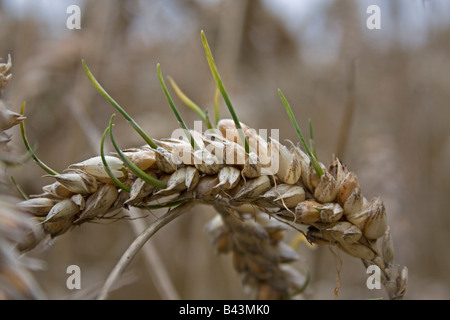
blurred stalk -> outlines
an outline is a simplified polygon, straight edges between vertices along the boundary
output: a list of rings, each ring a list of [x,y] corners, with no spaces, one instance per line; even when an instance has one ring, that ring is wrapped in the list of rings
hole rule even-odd
[[[347,90],[347,100],[346,105],[344,110],[341,124],[338,137],[336,152],[336,156],[341,159],[343,159],[345,154],[350,134],[350,130],[352,125],[355,106],[355,60],[352,60],[349,65],[348,69]]]
[[[221,68],[223,71],[224,78],[229,79],[228,83],[235,83],[234,78],[237,73],[239,65],[239,57],[241,52],[241,48],[244,36],[248,8],[249,4],[248,0],[242,0],[240,1],[223,1],[220,3],[221,9],[221,14],[219,20],[219,33],[217,39],[217,47],[215,51],[217,54],[217,61],[220,61]],[[259,0],[252,0],[256,2]]]
[[[348,70],[347,87],[346,85],[347,93],[347,99],[338,135],[338,138],[335,155],[341,160],[344,158],[350,134],[350,130],[353,120],[355,108],[355,60],[352,60],[348,66]],[[323,271],[321,267],[323,264],[323,260],[325,252],[325,247],[321,246],[317,246],[317,249],[315,253],[312,258],[311,269],[315,271],[314,277],[321,280]]]
[[[109,275],[98,297],[99,300],[105,300],[115,283],[128,266],[132,260],[148,240],[161,228],[191,208],[196,203],[192,202],[187,202],[189,203],[182,204],[175,208],[170,210],[156,220],[141,233],[139,235],[128,248],[117,263]]]
[[[154,244],[150,239],[142,249],[146,266],[147,264],[147,269],[155,287],[162,300],[180,300],[180,297],[170,277],[158,251]],[[143,219],[140,219],[139,209],[130,206],[130,217],[131,215],[130,223],[133,230],[136,235],[141,234],[147,227],[145,224]]]

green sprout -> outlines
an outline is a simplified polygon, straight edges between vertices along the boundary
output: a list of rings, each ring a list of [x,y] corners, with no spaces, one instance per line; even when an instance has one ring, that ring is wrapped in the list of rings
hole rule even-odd
[[[301,294],[305,291],[308,286],[309,285],[311,276],[310,273],[309,269],[307,270],[306,271],[305,281],[302,286],[302,287],[297,290],[297,291],[292,294],[292,298],[293,297],[297,295]]]
[[[220,121],[219,103],[220,90],[216,87],[214,95],[214,103],[215,119],[215,123],[217,127],[219,121]]]
[[[172,86],[180,100],[198,114],[207,127],[207,129],[212,129],[214,128],[209,119],[207,113],[207,109],[204,113],[199,106],[188,97],[184,94],[184,93],[178,86],[174,80],[170,77],[168,77],[169,80]]]
[[[147,136],[141,128],[117,102],[112,98],[100,84],[96,79],[92,73],[83,59],[82,62],[84,70],[90,80],[94,86],[106,99],[116,110],[120,112],[136,131],[145,141],[148,145],[154,149],[158,148],[157,146],[150,137]]]
[[[185,133],[187,137],[190,141],[191,145],[194,149],[195,150],[199,149],[199,148],[196,144],[194,139],[190,133],[190,132],[184,121],[181,116],[171,97],[163,78],[159,62],[157,65],[157,72],[158,76],[161,86],[170,106],[176,117],[182,129],[184,129]]]
[[[13,184],[18,192],[24,200],[28,200],[30,198],[27,195],[18,184],[13,176],[10,176],[10,178]]]
[[[122,183],[112,172],[106,160],[104,153],[104,141],[106,136],[109,131],[109,127],[107,127],[102,136],[102,137],[100,145],[100,154],[105,170],[106,171],[108,175],[118,187],[128,192],[132,191],[131,190],[131,187]]]
[[[312,123],[311,119],[308,119],[309,132],[310,138],[310,148],[312,152],[312,153],[316,159],[318,159],[316,150],[314,140],[313,132]]]
[[[39,159],[31,148],[28,141],[26,134],[24,122],[22,122],[24,121],[20,122],[20,129],[22,138],[25,146],[27,150],[31,155],[34,161],[46,172],[51,175],[55,175],[59,174],[59,173],[49,167]],[[26,104],[27,103],[23,102],[20,112],[20,115],[24,116],[24,109]]]
[[[113,125],[113,120],[116,114],[112,114],[109,124],[109,128],[110,138],[113,145],[117,153],[124,163],[136,176],[140,178],[144,181],[160,189],[164,189],[167,187],[167,183],[159,180],[147,174],[130,161],[130,160],[120,149],[117,145],[114,138],[112,129]]]
[[[311,151],[302,134],[295,117],[290,106],[288,102],[283,94],[279,88],[278,92],[285,107],[287,113],[291,121],[294,126],[297,133],[306,151],[317,174],[319,178],[324,174],[323,170],[317,160],[313,153]]]
[[[202,29],[201,34],[202,40],[208,63],[217,86],[224,99],[227,106],[232,117],[239,134],[240,138],[243,143],[245,148],[245,152],[248,154],[250,151],[249,143],[242,129],[238,118],[235,112],[231,102],[225,88],[212,55],[212,53],[203,30]],[[216,122],[217,120],[217,111],[216,113]]]

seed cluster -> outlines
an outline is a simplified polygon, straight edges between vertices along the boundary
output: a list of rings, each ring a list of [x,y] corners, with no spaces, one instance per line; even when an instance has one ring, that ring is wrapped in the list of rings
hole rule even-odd
[[[111,172],[127,189],[120,188],[111,178],[99,156],[69,166],[65,173],[54,175],[55,182],[42,188],[44,192],[20,203],[20,207],[43,219],[42,224],[44,231],[52,237],[59,236],[75,226],[85,222],[108,217],[129,206],[151,209],[160,206],[172,206],[189,200],[212,205],[220,214],[206,228],[218,252],[232,252],[234,266],[237,272],[242,273],[244,282],[260,298],[289,298],[291,294],[302,288],[305,278],[286,264],[297,259],[297,254],[283,242],[285,225],[279,219],[307,226],[306,237],[310,243],[336,245],[350,255],[363,260],[367,265],[376,264],[382,271],[383,281],[391,298],[401,298],[405,292],[407,277],[406,268],[400,270],[397,276],[392,275],[394,252],[391,235],[388,227],[385,206],[379,197],[368,201],[363,195],[356,174],[350,171],[336,158],[328,168],[320,163],[323,173],[320,177],[308,156],[297,146],[286,147],[274,139],[265,140],[249,127],[241,124],[251,151],[246,153],[239,137],[239,132],[232,120],[224,119],[218,123],[217,129],[203,133],[191,132],[191,136],[196,142],[197,149],[193,148],[188,139],[167,139],[155,140],[158,148],[147,146],[123,150],[123,154],[137,167],[147,175],[160,183],[160,187],[154,186],[132,172],[118,157],[106,155],[105,159]],[[382,245],[378,249],[378,238]]]

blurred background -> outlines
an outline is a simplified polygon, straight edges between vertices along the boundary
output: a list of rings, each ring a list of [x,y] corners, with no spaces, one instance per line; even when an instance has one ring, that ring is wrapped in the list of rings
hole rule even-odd
[[[155,65],[160,62],[164,75],[173,77],[182,90],[201,107],[213,112],[214,82],[206,62],[199,31],[205,31],[223,80],[241,121],[257,129],[280,129],[280,139],[298,140],[277,93],[280,87],[294,110],[302,130],[307,133],[308,118],[312,120],[319,160],[328,164],[335,153],[357,174],[364,194],[368,199],[379,195],[385,203],[395,247],[395,263],[408,266],[410,277],[405,299],[450,299],[449,209],[450,175],[450,2],[443,0],[346,0],[243,0],[239,1],[209,0],[130,0],[126,1],[0,0],[0,58],[11,54],[13,79],[3,94],[10,108],[18,112],[23,101],[28,103],[25,111],[28,136],[42,161],[58,171],[99,153],[100,138],[114,110],[92,86],[82,70],[81,59],[85,59],[95,76],[106,89],[153,138],[168,137],[178,125],[161,91]],[[50,299],[92,299],[124,251],[137,235],[130,221],[123,220],[112,223],[90,223],[65,234],[32,254],[44,262],[44,269],[33,273]],[[231,263],[231,256],[216,255],[203,228],[215,214],[212,208],[200,206],[166,226],[150,240],[181,299],[248,299]],[[340,253],[340,262],[326,246],[312,249],[302,243],[298,249],[304,259],[298,265],[309,267],[312,280],[305,296],[309,299],[333,299],[335,287],[340,286],[338,299],[386,298],[384,290],[367,290],[365,269],[360,261]],[[109,296],[114,299],[164,299],[152,280],[152,271],[141,253],[132,261],[118,289]],[[52,182],[33,161],[10,172],[28,194],[39,194],[43,186]],[[115,130],[118,143],[124,148],[142,145],[143,141],[122,117],[117,117]],[[67,266],[76,264],[81,268],[82,290],[69,291],[66,286]],[[374,4],[380,7],[381,29],[369,30],[366,25],[368,6]],[[68,29],[66,23],[71,14],[65,10],[73,3],[81,8],[81,29]],[[193,112],[175,99],[188,126],[198,119]],[[19,130],[11,130],[17,152],[24,152]],[[161,213],[153,212],[142,222],[148,223]],[[220,114],[230,117],[223,102]]]

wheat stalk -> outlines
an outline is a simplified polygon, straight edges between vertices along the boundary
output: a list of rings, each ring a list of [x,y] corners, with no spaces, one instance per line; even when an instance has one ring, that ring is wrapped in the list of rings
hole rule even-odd
[[[140,147],[122,150],[115,141],[113,131],[113,115],[101,143],[100,155],[69,166],[62,174],[50,173],[56,182],[43,187],[43,193],[19,203],[20,207],[40,218],[43,231],[51,237],[59,236],[76,226],[94,220],[116,217],[122,208],[135,207],[147,209],[171,208],[135,240],[110,274],[99,298],[106,298],[110,288],[145,242],[161,227],[197,203],[209,204],[219,213],[206,228],[217,251],[232,254],[234,268],[242,275],[243,281],[257,299],[287,299],[304,290],[309,279],[288,264],[298,259],[296,252],[284,242],[284,231],[288,225],[306,227],[304,234],[310,243],[336,246],[352,256],[362,260],[366,266],[375,265],[381,269],[383,283],[391,299],[401,299],[405,293],[407,280],[407,268],[399,268],[396,274],[393,270],[394,250],[385,208],[380,197],[369,200],[364,197],[356,175],[336,158],[328,167],[318,161],[310,125],[311,145],[306,143],[291,108],[284,95],[279,91],[282,102],[306,152],[294,144],[288,147],[273,138],[267,141],[257,134],[255,130],[239,121],[220,77],[205,36],[202,31],[202,40],[210,67],[218,88],[231,112],[232,119],[220,119],[213,128],[202,133],[189,130],[183,121],[168,92],[158,65],[158,73],[164,92],[186,135],[179,139],[150,139],[125,111],[100,85],[83,61],[85,71],[94,85],[109,102],[124,116],[148,144]],[[116,154],[104,156],[103,144],[108,132]]]
[[[25,119],[22,115],[9,110],[0,99],[0,169],[2,173],[0,177],[0,299],[41,299],[45,297],[43,293],[29,271],[29,267],[34,265],[34,263],[19,256],[21,251],[32,246],[31,242],[35,239],[39,239],[42,234],[33,219],[16,205],[19,200],[9,195],[7,190],[11,187],[7,184],[6,170],[8,166],[21,164],[27,158],[13,153],[8,144],[11,138],[6,132],[9,129],[20,123]],[[6,63],[0,63],[0,92],[7,86],[12,76],[10,72],[12,65],[11,58],[9,55]]]
[[[117,279],[129,264],[132,259],[147,241],[162,227],[174,219],[178,217],[183,213],[192,207],[195,204],[192,202],[181,205],[170,211],[166,214],[158,219],[153,223],[138,236],[123,255],[115,267],[110,274],[103,287],[97,299],[103,300],[106,298],[111,288]]]

